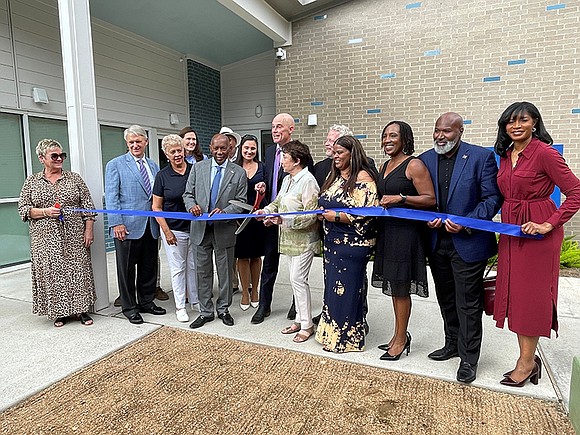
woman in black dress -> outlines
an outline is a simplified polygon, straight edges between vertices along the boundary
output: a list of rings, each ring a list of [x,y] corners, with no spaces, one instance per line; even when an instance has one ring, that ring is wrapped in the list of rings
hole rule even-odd
[[[372,278],[372,285],[382,289],[383,293],[391,296],[395,315],[395,329],[392,337],[387,344],[378,347],[385,351],[380,360],[398,360],[405,349],[409,354],[411,337],[407,330],[411,309],[411,294],[416,294],[422,297],[428,297],[426,262],[426,257],[423,240],[425,226],[422,222],[395,218],[380,218]],[[420,160],[412,156],[414,149],[414,141],[412,129],[407,123],[400,121],[391,121],[382,131],[381,139],[384,152],[390,158],[381,167],[377,187],[380,200],[379,204],[384,207],[427,208],[433,207],[436,202],[434,188],[428,170]]]
[[[257,309],[259,302],[258,287],[262,264],[261,258],[264,254],[265,226],[261,223],[252,218],[247,226],[237,237],[235,248],[235,256],[237,260],[237,268],[239,275],[242,295],[240,302],[241,309],[245,311],[251,306]],[[248,180],[248,194],[247,203],[253,205],[256,198],[256,183],[265,182],[265,165],[258,160],[258,142],[256,137],[252,135],[244,135],[240,144],[240,152],[237,158],[236,163],[245,169]],[[257,208],[261,209],[266,204],[262,201]],[[251,296],[250,293],[250,282],[251,284]]]

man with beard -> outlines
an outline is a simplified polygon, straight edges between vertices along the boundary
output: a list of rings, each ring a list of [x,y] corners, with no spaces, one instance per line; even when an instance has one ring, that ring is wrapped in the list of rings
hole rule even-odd
[[[443,348],[431,352],[428,357],[439,362],[459,356],[461,361],[457,374],[457,381],[467,383],[475,381],[482,337],[483,289],[483,275],[488,258],[497,253],[495,233],[472,230],[455,223],[450,219],[435,219],[427,223],[432,230],[429,263],[434,280],[437,297],[444,323],[445,341]],[[456,113],[449,112],[440,116],[436,122],[433,135],[434,149],[425,152],[420,157],[429,170],[436,192],[438,212],[473,218],[491,220],[499,210],[502,200],[496,180],[498,170],[493,151],[461,141],[463,130],[463,118]]]

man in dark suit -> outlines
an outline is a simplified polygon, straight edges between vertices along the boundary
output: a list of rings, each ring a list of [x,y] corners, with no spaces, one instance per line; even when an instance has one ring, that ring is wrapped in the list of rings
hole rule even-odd
[[[475,381],[482,338],[483,287],[483,275],[488,258],[498,252],[494,233],[472,230],[449,220],[435,219],[427,224],[432,230],[432,241],[429,263],[434,280],[437,297],[444,323],[445,339],[444,347],[430,353],[428,357],[439,362],[458,356],[462,359],[456,376],[459,382],[469,383]],[[463,131],[463,120],[459,114],[450,112],[440,116],[436,122],[433,136],[435,147],[419,156],[429,170],[435,189],[439,212],[479,219],[491,220],[499,210],[502,200],[496,181],[498,169],[493,153],[487,149],[460,141]]]
[[[140,216],[109,214],[108,219],[110,233],[114,239],[116,254],[117,274],[121,305],[125,316],[134,324],[144,323],[140,313],[159,315],[165,314],[166,310],[154,304],[158,262],[158,246],[159,228],[156,219]],[[159,170],[157,164],[145,156],[145,150],[148,144],[146,131],[138,125],[133,125],[124,131],[124,138],[127,144],[128,152],[109,161],[106,166],[105,177],[105,197],[107,209],[116,210],[130,209],[150,211],[152,202],[152,188],[155,176]]]
[[[229,312],[233,294],[232,275],[234,259],[235,233],[237,225],[235,220],[204,221],[192,220],[190,241],[197,246],[196,263],[200,312],[200,316],[190,324],[190,328],[198,328],[209,322],[214,320],[214,306],[212,298],[214,269],[213,260],[214,254],[217,269],[219,293],[216,302],[217,315],[226,326],[233,326],[234,321]],[[227,136],[223,134],[217,134],[212,137],[210,148],[213,158],[198,162],[192,167],[183,196],[185,206],[193,215],[198,216],[205,212],[211,215],[218,213],[243,213],[240,207],[230,204],[230,200],[245,202],[247,197],[247,177],[243,168],[229,161],[228,156],[231,150],[231,146]]]
[[[283,179],[286,174],[281,167],[281,147],[292,140],[291,136],[295,128],[294,119],[290,114],[280,113],[272,120],[272,137],[275,143],[267,148],[265,152],[266,199],[269,203],[275,199]],[[271,308],[274,286],[279,268],[278,235],[278,225],[266,227],[265,242],[265,252],[260,281],[260,294],[259,307],[250,321],[254,324],[261,324],[271,313]],[[288,317],[293,313],[289,312]],[[294,304],[290,310],[292,312]]]

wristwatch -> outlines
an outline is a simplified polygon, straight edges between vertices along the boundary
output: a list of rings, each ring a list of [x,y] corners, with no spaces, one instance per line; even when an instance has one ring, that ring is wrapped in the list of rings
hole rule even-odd
[[[405,203],[407,199],[407,195],[405,195],[401,193],[400,194],[400,195],[402,199],[401,204],[404,204]]]
[[[337,211],[335,215],[335,222],[340,222],[340,212]]]

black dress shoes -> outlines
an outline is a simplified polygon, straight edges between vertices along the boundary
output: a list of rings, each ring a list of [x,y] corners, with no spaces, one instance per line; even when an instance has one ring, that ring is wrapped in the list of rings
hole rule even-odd
[[[200,315],[188,326],[193,329],[194,329],[202,327],[204,324],[210,322],[214,320],[214,316],[207,316]]]
[[[144,322],[142,317],[139,313],[135,313],[128,317],[129,322],[133,324],[143,324]]]
[[[469,383],[473,382],[476,378],[477,368],[477,364],[471,364],[467,362],[462,362],[459,367],[456,377],[457,381],[464,383]]]
[[[146,308],[140,308],[140,312],[145,313],[147,313],[155,315],[162,315],[166,314],[166,310],[165,309],[154,304],[152,304],[152,305]]]
[[[218,316],[226,326],[233,326],[234,324],[234,320],[232,317],[229,313],[230,312],[225,312],[227,313],[218,314]]]
[[[259,307],[251,319],[251,323],[254,324],[259,324],[263,322],[265,318],[265,317],[269,317],[271,313],[271,309],[264,309],[261,307]]]
[[[457,349],[457,348],[442,347],[444,348],[442,348],[434,351],[429,354],[428,355],[428,359],[429,358],[436,361],[445,361],[455,357],[459,356]]]

